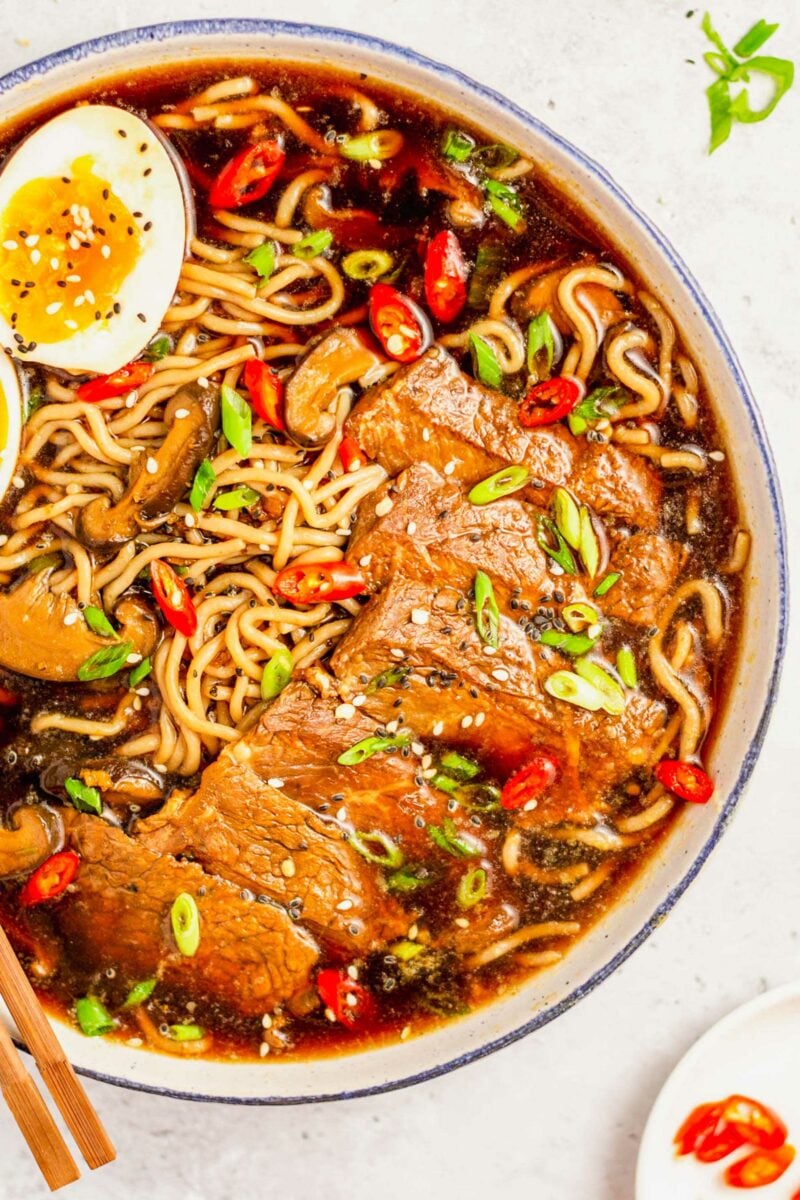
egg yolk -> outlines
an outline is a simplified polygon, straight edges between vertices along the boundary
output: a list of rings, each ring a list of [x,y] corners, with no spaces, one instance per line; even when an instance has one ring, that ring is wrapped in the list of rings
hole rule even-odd
[[[140,255],[141,233],[137,220],[142,214],[132,214],[105,180],[93,173],[93,160],[88,156],[76,160],[67,176],[30,179],[14,195],[0,217],[0,311],[13,330],[15,353],[24,353],[37,345],[62,342],[98,322],[111,322],[122,311],[117,295]]]

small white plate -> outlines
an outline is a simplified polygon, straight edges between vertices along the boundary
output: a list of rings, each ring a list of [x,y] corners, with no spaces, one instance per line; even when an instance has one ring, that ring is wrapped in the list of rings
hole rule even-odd
[[[636,1200],[731,1200],[738,1193],[725,1185],[722,1178],[727,1165],[748,1152],[745,1147],[716,1164],[701,1164],[692,1156],[675,1157],[673,1136],[690,1112],[699,1104],[720,1100],[734,1093],[746,1094],[774,1109],[789,1127],[789,1142],[798,1148],[798,1157],[780,1180],[753,1193],[768,1200],[789,1200],[800,1187],[800,983],[793,983],[761,995],[728,1015],[704,1034],[685,1055],[666,1082],[649,1116],[639,1151],[636,1180]]]

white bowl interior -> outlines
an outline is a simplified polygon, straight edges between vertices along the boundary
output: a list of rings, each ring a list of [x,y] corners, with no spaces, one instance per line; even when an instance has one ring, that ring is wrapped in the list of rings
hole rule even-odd
[[[515,994],[414,1041],[353,1055],[306,1062],[222,1063],[173,1059],[78,1034],[62,1025],[57,1030],[71,1060],[79,1069],[132,1086],[242,1102],[286,1102],[351,1095],[399,1085],[470,1059],[555,1016],[613,969],[657,924],[701,864],[724,826],[757,754],[782,652],[785,611],[785,583],[779,495],[764,434],[733,355],[683,265],[601,169],[496,96],[446,68],[438,68],[406,52],[346,34],[248,22],[196,22],[192,26],[156,27],[121,45],[111,38],[79,49],[73,57],[39,64],[28,79],[0,81],[0,121],[76,87],[120,73],[174,61],[266,57],[367,71],[371,77],[409,88],[456,112],[464,113],[541,164],[630,258],[676,320],[702,372],[722,422],[753,541],[753,552],[747,569],[749,602],[743,617],[741,651],[723,725],[714,745],[715,799],[705,807],[689,806],[658,854],[627,895],[562,963],[539,975]]]

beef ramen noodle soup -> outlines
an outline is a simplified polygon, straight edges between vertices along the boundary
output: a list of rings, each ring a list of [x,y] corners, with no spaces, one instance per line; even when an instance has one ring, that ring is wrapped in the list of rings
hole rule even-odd
[[[369,80],[272,65],[218,65],[121,81],[38,114],[7,134],[0,183],[0,334],[21,386],[26,415],[19,461],[1,513],[0,660],[3,771],[0,798],[0,918],[43,1001],[84,1032],[178,1055],[311,1055],[404,1038],[476,1008],[560,960],[623,893],[687,804],[708,802],[714,783],[703,764],[733,653],[748,544],[709,396],[670,316],[629,263],[547,181],[536,162],[451,114]]]

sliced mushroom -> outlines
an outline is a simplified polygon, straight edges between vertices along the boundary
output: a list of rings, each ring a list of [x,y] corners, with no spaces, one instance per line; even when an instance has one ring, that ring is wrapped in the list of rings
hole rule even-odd
[[[285,394],[285,418],[290,435],[301,445],[316,446],[325,442],[335,430],[335,399],[340,388],[359,379],[383,360],[371,349],[355,328],[337,326],[333,328],[311,347],[288,381]]]
[[[156,528],[170,514],[189,486],[200,463],[209,453],[218,427],[219,411],[219,390],[214,384],[204,388],[194,382],[182,389],[170,407],[174,419],[164,441],[155,455],[140,455],[132,466],[127,490],[115,505],[106,496],[99,497],[81,510],[76,523],[76,537],[86,547],[101,552],[112,552],[144,530]]]
[[[49,764],[40,774],[40,785],[49,793],[63,798],[65,779],[76,776],[87,786],[97,788],[102,794],[104,804],[114,807],[134,806],[138,809],[143,809],[163,800],[165,791],[165,781],[157,771],[142,760],[113,754],[96,759],[79,762],[60,759]]]
[[[95,652],[112,644],[109,638],[95,634],[89,629],[74,598],[68,593],[54,594],[49,587],[51,568],[25,577],[19,585],[0,595],[0,665],[21,674],[55,682],[76,681],[79,667]],[[146,658],[154,649],[158,633],[157,622],[141,598],[129,598],[118,605],[116,613],[121,623],[119,638],[132,643],[135,652]]]
[[[0,825],[0,878],[4,879],[30,873],[63,845],[63,827],[57,814],[43,805],[24,805],[13,812],[8,826]]]

